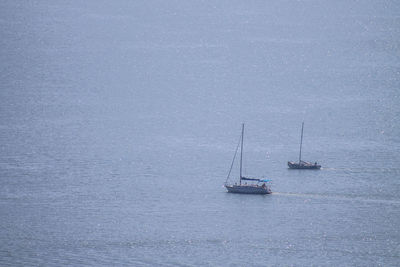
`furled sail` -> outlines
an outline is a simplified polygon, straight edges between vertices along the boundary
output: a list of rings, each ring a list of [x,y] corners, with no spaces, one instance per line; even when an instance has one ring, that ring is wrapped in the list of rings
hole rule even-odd
[[[271,180],[264,179],[250,178],[245,177],[241,177],[242,180],[252,181],[263,182],[270,182]]]

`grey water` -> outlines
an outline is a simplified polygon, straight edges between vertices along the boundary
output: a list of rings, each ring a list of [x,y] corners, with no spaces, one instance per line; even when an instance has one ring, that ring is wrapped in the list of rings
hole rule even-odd
[[[399,266],[400,259],[400,2],[392,0],[336,1],[321,0],[221,1],[93,1],[21,1],[3,0],[0,4],[0,266]],[[229,194],[223,187],[240,134],[242,122],[246,124],[244,147],[244,175],[271,179],[273,194],[265,196]],[[302,158],[323,165],[320,171],[288,170],[286,163],[298,159],[301,124],[305,122]],[[229,181],[238,181],[238,169],[236,163]]]

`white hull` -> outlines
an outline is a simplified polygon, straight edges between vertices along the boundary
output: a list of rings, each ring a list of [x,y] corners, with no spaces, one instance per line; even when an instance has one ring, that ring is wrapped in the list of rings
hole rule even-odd
[[[272,193],[269,187],[269,186],[248,185],[247,185],[225,185],[229,193],[233,193],[250,194],[270,194]]]

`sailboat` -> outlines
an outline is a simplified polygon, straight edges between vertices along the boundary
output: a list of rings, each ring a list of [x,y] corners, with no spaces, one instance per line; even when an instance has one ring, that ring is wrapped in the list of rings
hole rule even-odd
[[[292,169],[319,169],[322,167],[317,162],[313,163],[301,160],[302,145],[303,135],[304,121],[302,124],[301,136],[300,149],[299,158],[299,162],[293,162],[289,161],[288,164],[289,168]]]
[[[242,174],[243,147],[244,128],[244,124],[242,124],[242,128],[240,142],[240,167],[239,184],[235,183],[236,184],[229,184],[227,183],[234,164],[238,149],[239,145],[237,146],[227,178],[225,182],[225,186],[229,193],[253,194],[271,194],[272,192],[269,185],[267,184],[271,180],[244,177]],[[252,183],[247,184],[247,182],[243,183],[242,181],[248,181]]]

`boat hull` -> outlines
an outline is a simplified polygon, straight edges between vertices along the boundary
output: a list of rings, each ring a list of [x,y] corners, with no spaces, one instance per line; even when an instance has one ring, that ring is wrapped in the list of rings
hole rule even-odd
[[[272,192],[268,186],[264,186],[248,185],[225,185],[229,193],[249,194],[271,194]]]
[[[288,162],[288,167],[291,169],[312,169],[317,170],[321,168],[321,165],[309,163],[308,162],[306,163]]]

